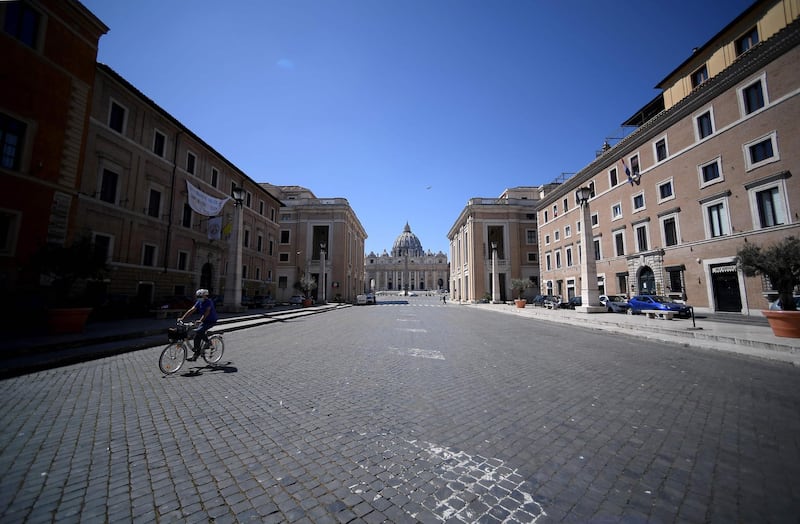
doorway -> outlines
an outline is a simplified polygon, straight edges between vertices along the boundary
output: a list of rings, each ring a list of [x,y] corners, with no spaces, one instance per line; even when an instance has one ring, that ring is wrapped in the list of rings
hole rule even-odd
[[[638,279],[639,289],[639,294],[644,295],[652,295],[656,294],[655,276],[652,270],[649,266],[643,266],[639,271]]]
[[[725,312],[741,312],[742,308],[741,296],[737,271],[735,265],[729,264],[711,266],[711,283],[716,309],[716,311]]]

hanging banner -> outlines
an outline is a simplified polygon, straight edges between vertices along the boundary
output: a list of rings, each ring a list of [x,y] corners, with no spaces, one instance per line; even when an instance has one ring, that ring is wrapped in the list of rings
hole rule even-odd
[[[192,210],[201,215],[212,217],[220,214],[224,205],[230,198],[219,199],[205,193],[194,186],[187,180],[187,184],[189,203]]]
[[[221,215],[208,220],[207,228],[208,230],[208,240],[221,240],[222,219]]]

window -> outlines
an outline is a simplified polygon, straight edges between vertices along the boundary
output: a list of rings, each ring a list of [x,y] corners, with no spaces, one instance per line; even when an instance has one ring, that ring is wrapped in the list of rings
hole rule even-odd
[[[601,244],[600,238],[594,238],[593,240],[594,252],[595,260],[598,261],[602,259]]]
[[[746,185],[753,217],[753,225],[755,229],[762,229],[787,223],[787,210],[785,178],[789,173],[782,173],[763,180],[752,183]]]
[[[154,189],[150,190],[147,215],[151,217],[158,218],[160,217],[161,192]]]
[[[630,158],[630,164],[631,176],[635,178],[640,172],[639,158],[638,155],[635,155]]]
[[[591,224],[592,228],[600,226],[599,225],[599,217],[598,213],[593,213],[591,216]]]
[[[707,164],[699,166],[700,186],[701,188],[722,181],[723,179],[720,166],[720,159],[718,158]]]
[[[695,88],[705,82],[708,78],[708,72],[707,67],[705,64],[691,74],[691,78],[692,88]]]
[[[188,203],[185,203],[183,207],[182,219],[181,223],[183,227],[191,228],[192,224],[192,216],[193,211]]]
[[[289,254],[287,253],[279,253],[279,262],[289,262]]]
[[[560,239],[560,230],[555,230],[554,233],[554,241],[559,241]]]
[[[247,193],[246,191],[245,203],[246,207],[251,208],[252,206],[252,193],[248,191]]]
[[[546,263],[546,270],[550,270],[552,269],[551,260],[551,255],[550,253],[546,253],[546,259],[545,257]]]
[[[273,256],[274,254],[274,240],[270,239],[268,242],[268,254],[269,256]]]
[[[591,181],[588,185],[587,187],[590,189],[590,198],[594,198],[595,196],[595,185],[594,181]]]
[[[613,233],[615,250],[615,256],[625,256],[625,243],[624,230],[618,230]]]
[[[243,247],[248,248],[250,247],[250,230],[246,228],[244,229],[243,242]]]
[[[553,218],[556,218],[558,215],[558,209],[556,204],[554,204],[552,210]]]
[[[530,263],[536,263],[538,258],[536,253],[534,252],[528,252],[527,255],[527,261]]]
[[[537,242],[537,234],[536,230],[531,229],[527,229],[529,230],[526,230],[526,244],[536,244]]]
[[[668,153],[666,138],[662,138],[654,144],[654,154],[657,162],[661,162],[667,159]]]
[[[759,42],[759,38],[758,34],[757,27],[753,27],[738,39],[735,42],[735,48],[737,57],[744,53],[754,46]]]
[[[780,197],[780,193],[777,187],[773,187],[755,193],[760,228],[770,227],[784,223],[784,215],[782,203]]]
[[[157,246],[149,244],[143,244],[142,261],[143,266],[151,267],[155,266]]]
[[[112,250],[112,237],[104,234],[95,234],[92,241],[94,245],[94,255],[100,260],[107,262],[111,260]]]
[[[699,141],[709,136],[714,132],[712,112],[710,110],[696,117],[696,137]]]
[[[126,116],[127,111],[124,107],[115,101],[110,101],[109,119],[108,126],[119,133],[124,133]]]
[[[4,29],[5,32],[32,48],[36,49],[40,25],[40,14],[24,2],[7,2],[6,7]]]
[[[634,226],[634,228],[637,247],[637,252],[643,252],[649,250],[648,235],[648,228],[646,223]]]
[[[113,204],[116,203],[118,179],[119,175],[116,173],[107,169],[104,169],[101,179],[101,184],[99,196],[100,200]]]
[[[561,251],[556,249],[555,254],[555,260],[556,268],[559,269],[562,267],[561,255]]]
[[[5,256],[13,256],[16,251],[17,241],[20,223],[20,213],[8,210],[0,210],[0,255]]]
[[[166,136],[162,133],[157,130],[154,131],[153,151],[156,155],[163,158],[165,154]]]
[[[669,200],[674,199],[673,181],[674,180],[671,179],[660,182],[657,187],[659,198],[659,203]]]
[[[765,77],[763,76],[756,81],[744,87],[738,91],[740,100],[740,105],[743,115],[748,115],[764,107],[766,104],[764,84]]]
[[[749,170],[777,161],[780,157],[777,153],[776,133],[773,133],[769,136],[760,138],[753,142],[745,144],[746,158],[746,165]]]
[[[636,212],[645,209],[645,200],[644,193],[640,192],[632,197],[633,211]]]
[[[279,276],[278,279],[278,288],[281,289],[286,289],[288,286],[288,277],[286,276]]]
[[[568,210],[569,209],[568,204],[568,198],[564,198],[563,201],[563,211],[566,213]]]
[[[543,215],[543,222],[546,223],[548,222],[548,211],[546,210],[544,210]]]
[[[613,168],[608,172],[609,176],[609,181],[611,189],[617,185],[618,185],[618,176],[617,169]]]
[[[565,250],[566,263],[567,267],[569,267],[573,266],[573,257],[572,248],[570,247],[566,247]]]
[[[19,170],[21,166],[23,148],[26,129],[26,125],[22,122],[0,112],[0,167],[11,170]],[[12,3],[7,5],[16,5]]]
[[[263,235],[258,233],[257,237],[257,241],[256,248],[257,252],[262,252],[263,248]]]
[[[707,238],[713,238],[728,235],[730,228],[725,199],[719,199],[707,203],[703,206],[704,210],[704,219]]]
[[[218,188],[219,180],[219,172],[216,168],[212,167],[211,170],[211,186],[215,188]]]
[[[571,237],[571,227],[570,225],[566,225],[564,229],[564,234],[565,238],[567,238]]]
[[[187,152],[186,163],[186,169],[187,173],[191,174],[195,174],[196,164],[196,156],[191,152]]]
[[[290,231],[288,230],[281,230],[280,233],[280,244],[288,244],[290,241]]]
[[[188,262],[189,254],[184,251],[178,251],[178,262],[177,269],[183,271],[187,270],[188,266]]]
[[[612,220],[617,220],[622,218],[622,210],[621,203],[617,203],[612,206],[611,212],[612,216]]]
[[[259,201],[259,207],[258,212],[260,216],[264,216],[265,205],[263,201]]]
[[[677,215],[667,215],[660,218],[662,233],[662,239],[665,246],[674,246],[678,244],[678,230]]]
[[[550,234],[545,234],[545,245],[549,245],[550,243]]]

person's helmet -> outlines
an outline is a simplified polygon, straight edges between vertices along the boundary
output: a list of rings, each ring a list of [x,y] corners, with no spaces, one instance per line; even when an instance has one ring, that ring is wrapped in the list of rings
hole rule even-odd
[[[206,289],[201,289],[203,288],[196,290],[196,296],[197,298],[206,297],[209,295],[209,291]]]

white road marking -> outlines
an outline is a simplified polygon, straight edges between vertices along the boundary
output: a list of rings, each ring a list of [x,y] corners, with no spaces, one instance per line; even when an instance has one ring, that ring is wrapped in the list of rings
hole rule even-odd
[[[509,467],[500,459],[472,456],[465,452],[454,450],[423,441],[382,439],[388,435],[382,434],[372,445],[383,459],[377,466],[387,473],[388,484],[397,491],[411,498],[419,490],[423,496],[420,504],[442,521],[473,523],[488,515],[502,522],[520,522],[535,523],[541,517],[547,515],[542,505],[534,500],[530,492],[530,486],[517,470]],[[421,473],[428,473],[441,482],[435,483],[442,486],[434,492],[429,492],[432,481],[421,487],[418,481]],[[352,493],[361,493],[370,488],[365,483],[349,486]],[[362,469],[371,470],[372,464],[358,464]],[[413,467],[403,463],[404,457],[413,461]],[[411,518],[418,519],[418,514],[408,513]],[[376,493],[375,498],[381,498],[382,494]],[[396,479],[399,484],[390,479]]]

